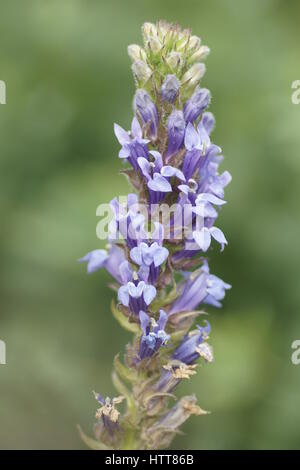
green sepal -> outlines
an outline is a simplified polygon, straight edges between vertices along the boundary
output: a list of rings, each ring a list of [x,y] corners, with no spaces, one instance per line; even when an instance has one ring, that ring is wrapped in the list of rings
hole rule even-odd
[[[163,296],[164,297],[158,297],[153,301],[151,305],[151,309],[154,311],[157,311],[166,305],[167,305],[173,302],[176,298],[178,294],[176,288],[176,284],[174,284],[172,289],[168,294]],[[162,296],[164,293],[163,291]]]

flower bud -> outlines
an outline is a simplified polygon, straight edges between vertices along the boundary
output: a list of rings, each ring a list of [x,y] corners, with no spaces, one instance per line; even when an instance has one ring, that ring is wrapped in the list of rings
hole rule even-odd
[[[201,121],[207,133],[210,134],[214,128],[215,126],[215,119],[212,113],[210,112],[205,112],[202,117]]]
[[[192,63],[201,61],[205,59],[208,55],[210,52],[210,48],[204,45],[203,45],[189,58],[188,63]]]
[[[197,88],[196,89],[190,99],[186,103],[184,107],[184,116],[186,123],[195,121],[203,111],[209,104],[211,97],[209,90],[205,89]]]
[[[169,34],[172,29],[172,26],[169,24],[163,21],[159,21],[157,29],[157,33],[159,37],[163,40]]]
[[[132,65],[132,69],[133,73],[137,80],[143,84],[147,82],[151,76],[152,75],[152,71],[151,70],[146,63],[142,60],[136,60]]]
[[[133,62],[140,60],[146,61],[146,54],[144,50],[139,45],[133,44],[128,46],[128,54],[130,58]]]
[[[134,111],[139,114],[144,125],[151,123],[150,129],[151,137],[155,140],[157,136],[158,126],[159,117],[158,119],[158,112],[156,106],[146,91],[142,89],[137,89],[134,99]]]
[[[189,51],[200,48],[201,40],[199,37],[195,36],[191,36],[189,40],[188,49]]]
[[[184,139],[185,129],[185,124],[184,117],[182,111],[178,110],[174,110],[169,117],[168,122],[168,143],[167,160],[178,151],[182,144]]]
[[[205,64],[201,63],[196,63],[186,72],[182,78],[182,84],[186,84],[188,87],[192,87],[196,85],[204,75],[206,69]]]
[[[179,90],[180,86],[180,83],[176,75],[167,75],[162,85],[161,90],[161,96],[164,101],[166,101],[170,103],[174,103],[178,95]]]
[[[146,44],[149,40],[149,38],[157,35],[157,29],[155,25],[149,22],[145,22],[142,27],[142,34],[145,42]]]
[[[179,33],[179,39],[176,43],[176,49],[179,51],[184,51],[184,50],[189,42],[190,35],[190,31],[188,30],[184,30],[183,32]]]
[[[150,49],[152,53],[157,54],[161,51],[162,47],[162,43],[160,41],[157,37],[150,37],[148,42],[149,48]]]
[[[168,57],[167,60],[167,62],[171,69],[174,70],[180,66],[182,62],[182,54],[179,52],[171,52]]]

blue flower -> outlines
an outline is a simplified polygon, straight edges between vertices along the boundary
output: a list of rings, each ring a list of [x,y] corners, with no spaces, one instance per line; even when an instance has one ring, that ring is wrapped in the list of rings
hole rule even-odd
[[[120,266],[125,260],[125,256],[123,250],[115,245],[111,245],[108,253],[106,250],[94,250],[89,253],[79,260],[79,262],[88,262],[87,267],[88,273],[94,272],[104,267],[117,281],[121,283],[122,279],[120,273]]]
[[[210,324],[206,321],[206,325],[204,328],[197,324],[197,330],[195,330],[186,335],[179,346],[172,355],[173,359],[177,360],[186,364],[191,364],[195,361],[201,356],[208,362],[212,362],[213,358],[212,349],[206,342],[208,338],[210,331]]]
[[[106,250],[102,249],[98,249],[92,251],[88,253],[83,257],[79,259],[79,262],[87,262],[87,270],[89,274],[98,270],[105,266],[106,261],[107,261],[109,256]]]
[[[187,311],[193,311],[207,296],[207,282],[208,274],[203,270],[199,270],[192,273],[184,273],[184,277],[185,277],[179,297],[174,301],[168,313],[171,315],[175,313]]]
[[[149,317],[144,311],[140,311],[139,315],[141,327],[143,331],[140,342],[139,356],[141,360],[152,356],[158,351],[160,347],[165,345],[169,341],[170,337],[165,331],[165,326],[168,319],[168,315],[162,310],[160,310],[160,315],[157,324],[154,319]]]
[[[125,307],[129,307],[132,312],[137,316],[141,310],[145,310],[152,302],[156,295],[156,288],[152,285],[146,283],[144,277],[144,270],[140,269],[137,274],[133,272],[128,262],[124,261],[120,267],[120,271],[124,285],[121,286],[118,291],[118,299]]]
[[[149,142],[149,140],[143,138],[142,134],[142,130],[137,118],[135,116],[132,121],[131,132],[127,132],[121,127],[117,124],[114,124],[114,131],[117,138],[122,147],[119,153],[119,158],[123,159],[127,159],[135,170],[137,169],[137,158],[142,155],[144,158],[148,158],[148,152],[147,145]]]
[[[120,204],[117,198],[115,198],[110,202],[110,206],[114,214],[114,217],[109,224],[109,240],[114,241],[118,241],[121,235],[124,239],[129,248],[131,248],[137,245],[138,241],[143,240],[148,237],[144,229],[145,217],[144,215],[140,213],[140,208],[136,194],[129,194],[127,198],[127,204]]]
[[[196,129],[194,127],[191,123],[188,124],[186,130],[184,143],[187,150],[183,163],[182,170],[187,180],[193,177],[194,173],[198,170],[200,178],[200,182],[207,182],[208,170],[208,166],[213,163],[215,158],[221,151],[221,148],[211,143],[209,133],[201,120]]]
[[[207,112],[203,113],[201,120],[203,126],[208,134],[209,136],[213,130],[215,126],[215,119],[212,113],[210,112]]]
[[[132,343],[127,346],[123,364],[116,360],[113,378],[117,389],[123,390],[119,375],[133,382],[133,390],[126,390],[127,410],[119,423],[119,412],[115,407],[124,397],[111,399],[94,394],[101,407],[97,410],[96,436],[107,448],[120,449],[130,440],[135,448],[166,448],[182,423],[192,414],[200,415],[205,413],[196,403],[195,396],[184,397],[169,409],[167,396],[184,379],[188,379],[196,373],[197,359],[202,358],[207,362],[213,362],[213,351],[207,340],[211,328],[207,321],[190,332],[190,322],[203,304],[219,308],[230,285],[210,273],[208,263],[204,257],[214,238],[224,248],[227,241],[217,222],[218,215],[225,204],[224,189],[232,178],[228,171],[220,172],[219,168],[223,159],[221,148],[214,144],[211,137],[215,124],[214,116],[207,111],[211,98],[209,90],[200,87],[200,80],[206,70],[202,60],[210,50],[187,30],[182,30],[176,25],[158,21],[157,25],[146,23],[142,27],[144,48],[133,44],[128,48],[137,89],[133,102],[134,118],[128,132],[115,123],[114,130],[121,147],[119,157],[130,164],[133,169],[123,171],[134,189],[124,202],[116,198],[109,203],[114,215],[108,226],[110,249],[92,251],[79,261],[87,263],[88,273],[104,267],[117,282],[118,305],[111,310],[123,327],[135,333]],[[127,436],[127,421],[140,432]],[[176,343],[170,348],[163,348],[171,338]]]
[[[221,249],[223,250],[225,244],[227,244],[227,241],[223,233],[220,229],[216,227],[211,225],[212,221],[217,217],[217,213],[213,206],[214,205],[221,206],[227,202],[221,199],[214,195],[209,193],[200,193],[197,198],[195,202],[195,206],[192,210],[197,216],[201,216],[195,221],[201,222],[202,228],[196,227],[192,234],[195,241],[198,246],[202,251],[206,252],[209,247],[211,243],[211,237],[213,237],[217,242],[221,244]]]
[[[168,257],[169,253],[168,249],[159,245],[158,242],[154,242],[150,245],[142,241],[137,247],[132,248],[130,252],[130,256],[133,262],[138,265],[144,268],[148,275],[148,279],[152,284],[156,283],[160,273],[160,266],[165,262]]]
[[[178,95],[179,90],[180,86],[180,83],[176,75],[167,75],[162,85],[161,90],[161,96],[163,100],[168,102],[170,103],[174,103]]]
[[[206,252],[210,246],[212,236],[221,246],[221,250],[223,250],[225,245],[228,243],[221,229],[217,227],[213,226],[209,228],[204,226],[202,229],[193,231],[193,237],[195,241],[194,247],[198,247],[204,252]],[[189,245],[190,250],[192,245]]]
[[[200,122],[197,127],[197,129],[190,123],[187,124],[185,135],[185,141],[184,139],[186,149],[190,151],[195,150],[199,150],[202,152],[208,147],[209,147],[211,143],[209,135],[206,130],[202,122]]]
[[[222,305],[220,301],[224,299],[225,295],[225,291],[231,289],[232,286],[230,284],[226,283],[215,275],[210,274],[208,277],[207,282],[207,295],[204,300],[204,303],[220,308]]]
[[[146,91],[142,89],[136,91],[134,99],[134,107],[135,113],[139,115],[141,119],[144,126],[150,125],[149,133],[152,140],[156,140],[158,131],[158,126],[159,120],[157,108]]]
[[[166,160],[167,162],[180,148],[184,140],[185,130],[185,122],[183,112],[180,110],[174,110],[170,115],[168,119],[168,147],[167,151]]]
[[[195,121],[199,117],[203,110],[207,108],[210,102],[211,96],[209,90],[203,89],[197,87],[190,99],[185,103],[184,108],[184,118],[187,123]]]
[[[169,181],[170,177],[176,177],[181,181],[185,181],[185,177],[180,170],[169,165],[163,166],[162,157],[160,153],[156,151],[150,151],[150,153],[154,159],[154,161],[150,162],[146,159],[142,157],[138,158],[138,164],[147,182],[148,190],[149,188],[150,203],[157,203],[161,201],[164,197],[165,193],[172,192],[172,187]]]

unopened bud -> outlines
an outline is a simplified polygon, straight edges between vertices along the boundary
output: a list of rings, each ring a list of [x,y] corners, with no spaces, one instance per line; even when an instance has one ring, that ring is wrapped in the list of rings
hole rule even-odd
[[[148,42],[149,46],[149,49],[155,54],[159,53],[162,48],[162,45],[160,41],[157,37],[150,37]]]
[[[158,24],[157,32],[159,37],[162,39],[163,39],[167,36],[171,29],[171,25],[163,21],[160,21]]]
[[[184,139],[185,129],[185,122],[182,110],[174,110],[169,117],[168,122],[168,143],[167,160],[178,151],[182,144]]]
[[[190,31],[188,30],[184,30],[183,32],[179,33],[179,39],[176,43],[176,48],[178,51],[182,51],[186,48],[188,43],[189,43],[190,33]]]
[[[150,37],[156,36],[157,34],[157,29],[155,25],[149,22],[147,22],[143,24],[142,28],[142,32],[144,39],[145,43],[147,43]]]
[[[135,113],[139,115],[144,125],[151,123],[150,128],[151,137],[156,140],[158,128],[158,120],[159,122],[158,112],[156,106],[146,91],[142,89],[137,89],[134,99],[134,109]]]
[[[163,100],[169,102],[169,103],[173,103],[176,99],[177,98],[180,86],[180,83],[176,75],[167,75],[162,85],[161,90],[161,96]]]
[[[184,116],[186,123],[191,122],[197,119],[204,110],[209,105],[211,96],[209,90],[204,88],[202,89],[197,87],[190,99],[185,103],[184,110]]]
[[[142,49],[139,45],[133,44],[128,46],[128,54],[130,58],[133,62],[140,60],[146,61],[146,54],[143,48]]]
[[[182,54],[179,52],[170,52],[172,53],[168,55],[167,62],[171,69],[174,70],[181,65],[182,61]]]
[[[188,48],[190,51],[199,48],[201,43],[201,39],[199,37],[195,36],[191,36],[189,40],[189,43]]]
[[[203,76],[205,72],[206,68],[204,64],[202,63],[196,63],[186,72],[182,78],[182,84],[187,84],[188,88],[196,85]]]
[[[136,60],[132,65],[132,70],[134,74],[138,81],[142,82],[143,84],[147,82],[151,76],[152,75],[152,71],[151,70],[145,62],[141,60]]]
[[[205,59],[210,52],[210,50],[208,46],[203,45],[189,58],[188,63],[192,63],[201,61]]]

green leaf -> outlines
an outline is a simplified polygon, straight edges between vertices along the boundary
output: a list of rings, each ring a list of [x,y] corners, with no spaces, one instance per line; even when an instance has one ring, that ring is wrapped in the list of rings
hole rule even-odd
[[[127,382],[131,383],[135,383],[138,381],[138,377],[137,373],[133,370],[130,369],[124,365],[120,362],[118,356],[120,355],[116,355],[114,359],[114,365],[115,369],[121,378]]]
[[[79,425],[77,425],[77,428],[79,432],[80,436],[83,441],[90,449],[95,450],[109,450],[111,449],[104,444],[86,435],[83,431]]]
[[[129,322],[127,317],[116,307],[114,300],[112,300],[111,305],[111,310],[114,317],[119,323],[123,328],[132,333],[136,334],[140,332],[139,326],[135,323],[131,323]]]
[[[116,371],[113,371],[112,376],[112,380],[115,387],[118,392],[126,398],[128,410],[132,416],[133,420],[135,418],[136,414],[136,408],[134,399],[130,391],[129,390],[120,379]]]

